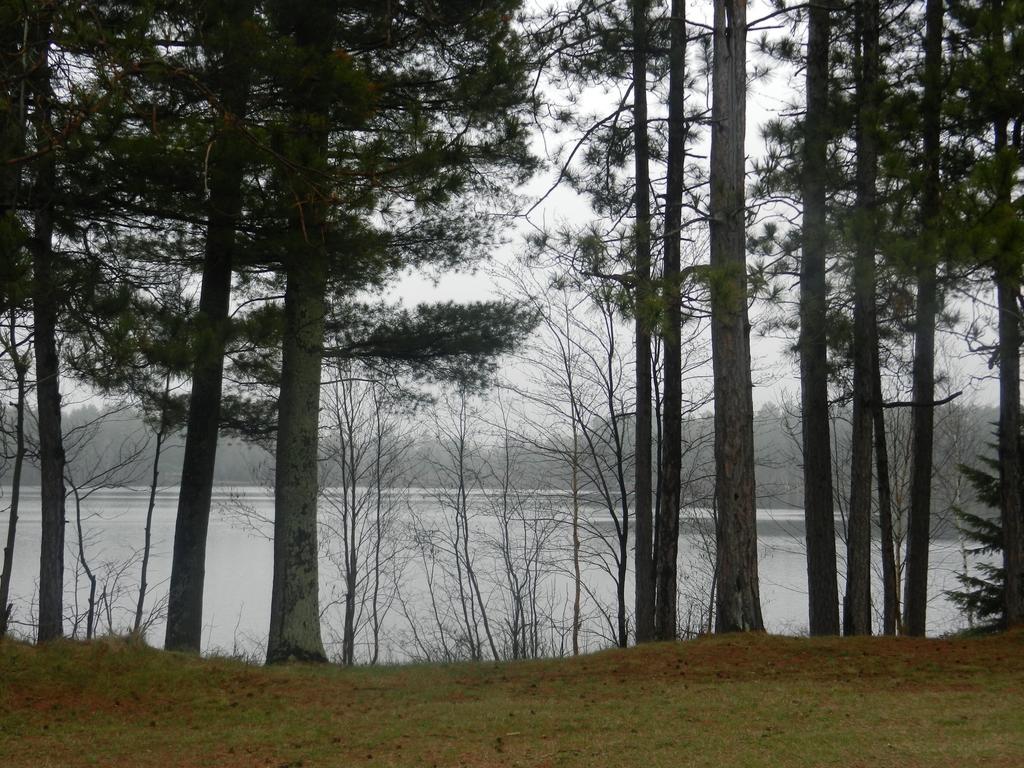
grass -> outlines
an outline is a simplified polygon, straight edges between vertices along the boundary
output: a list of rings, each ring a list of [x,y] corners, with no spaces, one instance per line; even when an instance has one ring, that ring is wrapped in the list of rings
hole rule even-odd
[[[807,766],[878,767],[973,766],[1016,768],[1024,764],[1024,630],[995,637],[946,640],[881,639],[803,639],[760,636],[717,637],[553,661],[367,669],[297,666],[264,669],[224,660],[191,658],[121,641],[52,644],[41,648],[0,640],[0,765],[15,766],[453,766],[716,766]]]

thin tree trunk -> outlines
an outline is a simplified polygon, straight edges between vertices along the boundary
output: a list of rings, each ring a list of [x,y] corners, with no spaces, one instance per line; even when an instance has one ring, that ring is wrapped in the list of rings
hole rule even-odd
[[[937,282],[938,234],[940,207],[940,122],[942,103],[942,44],[944,0],[928,0],[925,13],[925,64],[922,105],[924,181],[921,205],[921,231],[917,270],[917,294],[913,370],[912,447],[910,505],[905,592],[904,632],[922,637],[925,633],[930,537],[934,420],[935,325],[938,308]]]
[[[57,334],[60,288],[56,283],[59,272],[52,246],[54,227],[53,199],[56,183],[56,162],[54,151],[43,154],[36,164],[36,182],[33,192],[33,234],[29,242],[33,266],[33,311],[42,524],[40,558],[38,640],[42,642],[61,637],[63,633],[63,585],[65,520],[64,465],[65,458],[61,428],[61,404]],[[50,13],[43,13],[34,27],[30,44],[37,59],[33,64],[30,86],[34,105],[32,121],[40,142],[53,134],[51,111],[53,96],[48,50],[51,31]]]
[[[19,354],[17,336],[17,311],[12,305],[9,309],[8,353],[13,363],[16,377],[15,424],[15,455],[12,469],[8,525],[2,573],[0,577],[0,638],[7,633],[13,606],[9,601],[18,521],[22,470],[26,451],[24,425],[27,389],[27,376],[31,363]],[[21,78],[10,78],[10,90],[5,93],[9,107],[0,117],[0,144],[13,156],[24,155],[27,84],[24,71]],[[2,247],[6,249],[18,246],[13,237],[18,230],[16,218],[19,210],[23,172],[21,167],[8,167],[0,171],[0,230],[4,233]],[[5,54],[11,58],[20,49],[27,70],[27,50],[28,20],[24,19],[20,25],[11,24],[4,32]]]
[[[373,629],[373,644],[370,662],[372,666],[378,663],[380,647],[380,634],[381,624],[379,610],[379,598],[381,571],[382,525],[383,503],[382,495],[383,491],[383,446],[385,438],[385,429],[382,423],[381,411],[383,407],[378,389],[374,385],[373,396],[375,411],[375,446],[374,481],[375,490],[374,549],[373,583],[371,599],[371,618]]]
[[[97,578],[88,563],[84,545],[84,532],[82,522],[82,501],[79,488],[72,482],[72,491],[75,502],[75,521],[77,536],[79,564],[84,571],[89,583],[89,593],[87,607],[86,632],[86,639],[91,640],[94,635],[96,620],[96,596]]]
[[[574,586],[572,639],[572,650],[574,656],[579,655],[580,650],[579,641],[581,622],[581,599],[582,585],[580,555],[581,544],[579,531],[580,521],[579,455],[579,438],[578,427],[574,415],[572,428],[573,440],[573,450],[571,468],[572,516],[572,541]]]
[[[899,616],[899,584],[896,564],[888,451],[882,392],[878,336],[876,327],[873,343],[872,388],[872,413],[874,436],[876,474],[883,584],[883,635],[896,635]]]
[[[629,498],[625,467],[627,458],[622,431],[614,397],[614,355],[615,343],[614,318],[606,306],[603,311],[609,343],[605,356],[605,397],[611,424],[611,437],[614,449],[616,482],[618,488],[619,520],[616,524],[616,535],[618,546],[616,565],[616,624],[617,646],[625,648],[628,643],[625,590],[625,585],[628,568],[628,546],[630,526],[630,515]]]
[[[198,347],[193,368],[169,588],[165,648],[199,653],[201,644],[206,547],[213,488],[220,417],[225,349],[230,324],[229,317],[232,275],[238,222],[241,214],[244,140],[228,130],[212,143],[207,163],[209,195],[206,238],[197,325],[202,340]],[[215,74],[210,88],[221,95],[224,108],[239,120],[245,116],[249,89],[247,73],[229,64]],[[252,2],[243,2],[222,18],[209,20],[209,27],[224,35],[223,29],[252,17]],[[224,55],[225,62],[232,62],[231,55]]]
[[[998,253],[995,269],[998,311],[998,347],[1000,394],[998,440],[998,459],[1000,471],[1000,512],[1003,531],[1003,564],[1006,579],[1005,617],[1008,627],[1024,622],[1024,525],[1021,492],[1020,403],[1020,309],[1021,277],[1019,263],[1013,254]],[[993,22],[990,42],[994,49],[996,61],[1001,63],[1006,58],[1004,5],[1001,0],[992,3]],[[994,153],[998,155],[1008,151],[1008,124],[1010,117],[1003,102],[996,106],[994,118]],[[997,205],[1003,208],[1011,206],[1012,190],[1007,182],[997,192]]]
[[[800,281],[800,347],[802,415],[802,442],[809,615],[810,635],[838,635],[840,630],[828,391],[826,258],[828,244],[826,179],[829,107],[828,103],[829,51],[831,21],[829,7],[813,3],[809,10],[806,81],[807,99],[803,169],[803,247]]]
[[[657,578],[655,628],[657,640],[674,640],[677,635],[677,572],[682,452],[681,419],[682,395],[680,266],[682,198],[684,184],[686,123],[684,110],[686,39],[685,0],[672,0],[670,30],[667,168],[663,265],[665,320],[662,332],[664,355],[664,397],[662,409],[662,440],[658,521],[659,536],[655,570]]]
[[[10,316],[10,354],[14,362],[16,379],[15,420],[15,451],[11,479],[8,528],[4,552],[3,570],[0,576],[0,637],[6,635],[13,605],[9,602],[20,502],[21,478],[26,451],[25,430],[25,411],[27,392],[26,380],[29,366],[21,357],[17,349],[15,313],[12,309]]]
[[[637,642],[649,642],[655,634],[655,571],[652,546],[653,522],[651,495],[652,454],[651,447],[651,377],[651,334],[647,317],[650,294],[651,250],[651,219],[647,101],[647,19],[648,7],[647,0],[632,0],[633,45],[632,71],[634,106],[634,135],[636,246],[635,393],[635,461],[634,465],[635,513],[635,605]]]
[[[572,509],[573,586],[574,592],[573,605],[572,645],[573,655],[579,655],[579,640],[582,618],[581,613],[582,581],[580,557],[580,484],[579,480],[580,466],[580,424],[581,416],[579,412],[575,384],[574,368],[571,350],[571,314],[568,306],[565,305],[565,341],[561,352],[566,384],[569,400],[572,435],[572,452],[570,460]]]
[[[1024,620],[1024,585],[1021,578],[1024,573],[1024,550],[1021,500],[1020,401],[1020,345],[1021,341],[1019,300],[1021,287],[1019,278],[1015,275],[1003,274],[997,285],[999,313],[1000,402],[998,452],[1000,468],[1000,484],[1001,518],[1003,530],[1003,564],[1006,575],[1006,618],[1008,626],[1014,626]]]
[[[753,439],[753,420],[747,304],[745,222],[745,156],[744,152],[746,85],[746,0],[714,0],[713,96],[710,177],[712,296],[712,348],[714,373],[716,486],[716,567],[718,578],[716,628],[717,632],[763,630],[759,593]]]
[[[151,550],[152,523],[158,488],[160,462],[164,441],[168,427],[167,422],[167,411],[171,380],[169,372],[165,379],[163,402],[159,426],[155,438],[155,446],[145,526],[144,537],[143,557],[141,566],[140,583],[132,631],[137,636],[141,630],[145,603],[148,587],[148,572]]]
[[[876,325],[875,300],[875,231],[877,156],[876,126],[877,118],[878,28],[878,0],[860,0],[857,10],[857,40],[859,48],[857,94],[858,101],[855,236],[853,275],[854,305],[852,450],[851,461],[851,492],[847,539],[847,580],[844,607],[844,634],[862,635],[871,633],[871,593],[872,409],[872,350]]]

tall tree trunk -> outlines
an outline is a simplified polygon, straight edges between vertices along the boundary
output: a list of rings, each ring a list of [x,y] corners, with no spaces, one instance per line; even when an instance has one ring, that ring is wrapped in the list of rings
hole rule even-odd
[[[54,196],[56,184],[56,162],[54,151],[50,149],[36,161],[36,180],[33,192],[33,233],[29,242],[33,269],[33,309],[41,505],[41,541],[40,558],[38,640],[42,642],[61,637],[63,633],[63,585],[65,520],[64,463],[65,459],[61,427],[61,398],[59,386],[59,363],[56,334],[60,292],[58,267],[52,245],[54,226]],[[51,111],[54,97],[48,51],[51,32],[51,12],[42,14],[33,27],[29,44],[35,58],[29,82],[33,101],[32,122],[37,141],[46,143],[53,134]]]
[[[680,265],[682,199],[684,182],[686,125],[684,108],[686,39],[685,0],[672,0],[670,30],[667,168],[663,268],[665,318],[662,332],[664,352],[664,397],[662,409],[662,440],[658,521],[659,536],[656,557],[656,635],[658,640],[671,640],[677,637],[677,572],[682,451],[681,436],[681,282]]]
[[[878,511],[880,535],[883,584],[883,634],[896,635],[899,611],[899,587],[896,563],[893,527],[892,500],[886,430],[883,405],[878,334],[876,328],[872,347],[872,414],[874,434],[876,477],[878,496]]]
[[[651,219],[647,90],[648,0],[632,0],[633,49],[632,68],[634,107],[634,138],[636,243],[635,376],[635,445],[634,480],[635,502],[635,592],[636,642],[646,642],[653,639],[655,630],[655,573],[652,543],[653,533],[653,519],[651,495],[652,449],[651,381],[652,377],[651,336],[648,317],[649,311],[651,259]]]
[[[9,288],[6,308],[8,323],[6,348],[15,370],[16,390],[14,405],[15,415],[15,452],[11,478],[8,526],[4,550],[3,568],[0,574],[0,638],[6,634],[13,606],[9,603],[19,511],[22,469],[26,452],[25,443],[25,414],[27,390],[27,377],[31,362],[18,351],[18,327],[19,308],[13,305],[14,285]],[[21,231],[17,218],[19,210],[23,172],[21,167],[14,166],[0,170],[0,245],[5,257],[22,246]],[[24,77],[18,78],[10,77],[9,90],[4,95],[10,108],[0,115],[0,151],[7,157],[18,157],[24,154],[26,83]],[[3,33],[3,55],[10,60],[15,58],[20,50],[26,57],[28,23],[23,18],[18,25],[16,14],[6,19],[8,23]]]
[[[165,647],[174,650],[200,652],[206,551],[220,417],[225,349],[229,328],[230,297],[237,228],[242,206],[241,193],[245,140],[228,128],[212,143],[208,161],[208,182],[207,229],[197,328],[200,333],[192,375],[181,482],[179,492],[169,592]],[[239,69],[237,55],[232,57],[229,50],[224,51],[225,66],[213,76],[210,88],[221,96],[224,108],[239,120],[245,116],[249,85],[246,72]],[[210,18],[208,26],[219,34],[252,16],[253,2],[242,2],[222,17]]]
[[[582,621],[582,584],[580,527],[581,491],[580,475],[581,469],[580,424],[582,417],[580,413],[575,382],[575,370],[572,356],[571,313],[569,306],[564,304],[564,342],[560,342],[561,358],[569,402],[572,437],[572,452],[570,456],[570,486],[572,502],[573,599],[572,650],[574,656],[579,655],[580,650],[579,639]],[[549,321],[553,329],[555,324]]]
[[[1006,575],[1006,620],[1010,627],[1024,621],[1024,540],[1024,525],[1022,521],[1020,428],[1020,305],[1021,282],[1017,274],[1002,274],[998,282],[1000,390],[998,453],[1000,472],[1001,519],[1003,530],[1003,564]]]
[[[838,635],[840,631],[828,394],[826,257],[828,245],[826,179],[829,108],[828,101],[830,10],[826,5],[812,4],[809,10],[806,81],[807,99],[803,167],[803,248],[800,279],[800,350],[802,410],[802,443],[809,613],[810,635]]]
[[[921,204],[921,233],[917,267],[917,300],[913,370],[912,444],[910,506],[904,610],[904,631],[908,634],[921,636],[925,634],[930,536],[934,422],[935,325],[938,308],[937,282],[938,234],[940,207],[940,122],[942,102],[942,45],[944,0],[928,0],[925,13],[925,63],[922,106],[924,180]]]
[[[582,620],[581,609],[582,580],[580,551],[581,547],[580,532],[580,491],[579,474],[580,470],[579,451],[579,428],[574,414],[572,430],[571,486],[572,500],[572,541],[573,563],[573,613],[572,636],[572,650],[574,657],[580,654],[579,638]]]
[[[844,633],[848,635],[871,634],[871,592],[872,410],[873,347],[876,325],[875,298],[875,235],[877,152],[878,0],[860,0],[856,13],[857,44],[859,49],[857,90],[858,110],[856,133],[857,156],[854,228],[855,248],[853,270],[854,307],[852,448],[851,463],[851,491],[847,541],[847,579],[844,609]]]
[[[759,596],[753,437],[753,416],[745,253],[745,156],[744,152],[746,85],[746,0],[714,0],[713,98],[710,173],[712,300],[712,349],[714,374],[715,418],[717,582],[716,631],[722,632],[764,629]]]
[[[284,326],[275,477],[274,567],[267,663],[275,663],[293,658],[306,661],[325,661],[319,617],[319,555],[317,522],[319,406],[329,260],[327,244],[329,204],[319,186],[320,175],[327,170],[329,143],[326,92],[319,82],[331,54],[337,13],[330,4],[274,2],[272,16],[279,30],[291,36],[309,61],[307,77],[289,93],[290,126],[288,130],[289,168],[281,170],[288,175],[296,207],[290,223],[292,245],[285,268]]]
[[[998,440],[998,458],[1000,473],[1000,510],[1003,533],[1003,564],[1006,579],[1005,616],[1008,627],[1024,622],[1024,512],[1021,494],[1020,401],[1020,348],[1021,340],[1020,317],[1021,270],[1018,253],[1000,252],[996,256],[995,274],[999,317],[998,346],[1000,393]],[[991,44],[995,52],[995,60],[1001,64],[1005,59],[1005,23],[1003,2],[997,0],[991,4],[994,20],[991,33]],[[994,151],[996,156],[1009,150],[1007,105],[1001,102],[996,105],[994,120]],[[997,205],[1002,208],[1011,206],[1012,190],[1008,178],[997,191]]]

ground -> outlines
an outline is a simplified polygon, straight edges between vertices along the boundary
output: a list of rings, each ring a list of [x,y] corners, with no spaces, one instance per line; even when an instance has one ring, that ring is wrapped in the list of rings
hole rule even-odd
[[[603,766],[872,767],[975,766],[1018,768],[1024,764],[1024,631],[992,637],[943,640],[889,639],[801,639],[755,635],[722,637],[612,651],[567,660],[359,669],[297,665],[267,669],[219,659],[196,659],[114,639],[85,644],[62,642],[39,648],[0,640],[0,760],[3,766],[274,766]]]

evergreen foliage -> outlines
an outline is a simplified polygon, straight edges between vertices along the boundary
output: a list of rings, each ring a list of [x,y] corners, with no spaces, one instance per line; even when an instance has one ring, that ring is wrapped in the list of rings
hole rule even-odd
[[[970,627],[980,631],[995,631],[1005,628],[1005,569],[1002,564],[1003,530],[999,517],[957,507],[957,527],[967,543],[963,553],[974,562],[965,563],[965,569],[956,575],[961,588],[946,593],[966,616]],[[974,491],[979,502],[993,510],[998,510],[1000,503],[999,462],[990,456],[979,456],[980,466],[961,465],[960,469]]]

